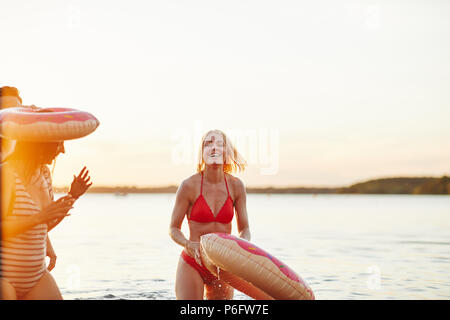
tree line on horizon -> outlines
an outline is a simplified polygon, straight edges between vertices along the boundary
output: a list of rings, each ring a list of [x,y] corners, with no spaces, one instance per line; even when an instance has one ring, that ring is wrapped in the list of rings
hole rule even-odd
[[[350,186],[346,187],[329,188],[323,187],[318,188],[312,187],[289,187],[285,188],[269,187],[263,188],[247,187],[247,193],[266,194],[441,194],[450,195],[450,178],[445,175],[439,178],[425,177],[403,177],[376,179],[354,184]],[[104,186],[93,186],[87,192],[94,193],[113,193],[119,195],[125,195],[131,193],[176,193],[178,186],[156,187],[147,187],[125,186],[112,187]],[[67,188],[55,188],[55,192],[67,192]]]
[[[339,188],[337,193],[350,193],[373,194],[443,194],[450,195],[450,178],[446,176],[442,176],[441,178],[430,178],[426,177],[410,178],[388,178],[372,180],[365,182],[355,184],[345,188]]]

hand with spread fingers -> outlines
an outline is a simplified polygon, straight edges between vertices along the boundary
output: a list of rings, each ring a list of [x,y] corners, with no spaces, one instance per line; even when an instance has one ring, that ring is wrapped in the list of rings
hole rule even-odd
[[[72,198],[77,199],[86,192],[88,188],[92,185],[92,181],[91,183],[89,183],[90,179],[89,172],[85,166],[81,171],[78,176],[74,175],[74,179],[71,185],[71,187],[69,193],[72,197]]]

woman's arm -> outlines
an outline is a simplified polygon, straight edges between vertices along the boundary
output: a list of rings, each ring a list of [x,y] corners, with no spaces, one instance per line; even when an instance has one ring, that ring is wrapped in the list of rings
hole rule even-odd
[[[174,208],[172,214],[170,226],[169,233],[174,242],[184,247],[189,253],[196,261],[199,265],[203,265],[202,264],[200,256],[200,246],[199,242],[194,242],[187,239],[184,235],[181,230],[182,223],[187,212],[190,204],[189,197],[192,189],[189,182],[185,180],[180,186],[177,192],[176,200]]]
[[[172,213],[169,231],[170,236],[174,242],[184,247],[186,246],[189,241],[184,235],[181,230],[182,223],[189,207],[189,203],[188,190],[189,188],[187,183],[184,180],[177,191],[175,205]]]
[[[48,167],[47,166],[43,166],[44,175],[48,182],[48,190],[49,196],[51,201],[54,202],[54,194],[52,184],[52,179],[50,171]],[[69,205],[73,205],[76,199],[75,199],[70,193],[65,196],[60,198],[55,202],[57,203],[65,204]],[[48,232],[52,230],[55,227],[67,216],[69,216],[69,214],[56,219],[47,221],[48,231],[47,229]],[[83,186],[83,183],[75,183],[75,177],[73,183],[72,181],[71,189],[74,189],[74,185],[79,187],[78,188]],[[81,193],[82,195],[89,186],[85,188],[84,192]]]
[[[51,221],[47,223],[48,227],[48,232],[52,230],[55,227],[66,217],[70,215],[71,214],[69,214],[56,219]],[[63,202],[68,204],[69,205],[73,205],[75,201],[75,199],[73,199],[71,195],[67,195],[58,199],[56,202]]]
[[[47,266],[48,271],[51,271],[55,266],[57,257],[55,253],[49,237],[47,233],[47,243],[46,247],[47,249],[46,254],[50,259],[48,267]]]
[[[251,233],[250,233],[248,217],[246,205],[246,192],[245,187],[243,183],[239,178],[235,178],[234,188],[235,194],[235,207],[237,215],[237,226],[240,237],[249,241],[250,241],[251,237]]]
[[[46,223],[50,224],[50,221],[58,220],[62,220],[66,215],[67,217],[67,213],[71,208],[71,206],[67,204],[54,202],[44,209],[39,213],[28,217],[23,217],[7,216],[2,219],[2,235],[4,239],[7,239],[18,235],[19,234],[23,233],[37,225]]]

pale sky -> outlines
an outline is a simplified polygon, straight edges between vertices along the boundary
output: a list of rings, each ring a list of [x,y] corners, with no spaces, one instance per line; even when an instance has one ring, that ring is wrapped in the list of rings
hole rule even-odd
[[[2,1],[0,5],[0,86],[9,85],[19,88],[24,103],[45,107],[74,107],[91,112],[101,121],[100,127],[91,136],[66,143],[66,153],[57,159],[54,177],[54,185],[68,185],[73,174],[87,164],[95,185],[117,185],[158,186],[179,183],[194,172],[200,136],[210,129],[221,129],[234,137],[238,147],[250,162],[248,170],[238,175],[249,186],[340,186],[375,178],[398,176],[450,176],[450,3],[446,1],[263,1],[259,0],[199,1],[79,1]]]

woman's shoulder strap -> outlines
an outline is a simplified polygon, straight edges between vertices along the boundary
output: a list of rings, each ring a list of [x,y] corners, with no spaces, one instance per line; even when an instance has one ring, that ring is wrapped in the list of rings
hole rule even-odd
[[[41,169],[47,184],[47,185],[51,200],[55,199],[54,198],[53,191],[51,174],[49,169],[45,164]]]
[[[200,195],[202,195],[203,183],[203,170],[201,173],[201,186]]]

